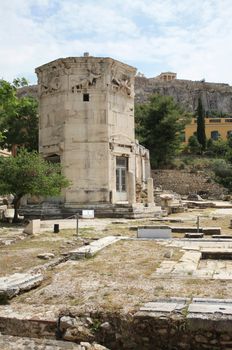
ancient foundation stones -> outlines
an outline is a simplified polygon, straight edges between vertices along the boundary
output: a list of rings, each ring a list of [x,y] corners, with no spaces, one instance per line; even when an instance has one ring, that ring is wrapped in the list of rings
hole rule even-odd
[[[52,253],[40,253],[42,254],[38,254],[37,256],[39,259],[48,260],[53,258],[56,256]]]
[[[73,341],[77,342],[84,341],[93,341],[94,339],[94,335],[91,329],[89,322],[78,317],[62,316],[59,320],[59,329],[62,334],[62,339],[69,341]]]

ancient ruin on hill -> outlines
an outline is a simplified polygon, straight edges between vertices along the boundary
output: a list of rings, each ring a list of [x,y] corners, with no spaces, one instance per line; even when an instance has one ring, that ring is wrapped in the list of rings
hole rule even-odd
[[[232,115],[232,87],[227,84],[211,83],[203,81],[205,80],[199,81],[183,80],[177,79],[174,75],[175,73],[167,72],[169,73],[163,73],[157,77],[153,78],[147,78],[143,76],[136,76],[135,83],[135,103],[141,103],[146,102],[152,93],[156,93],[163,95],[172,96],[176,102],[183,106],[188,112],[195,112],[198,104],[198,99],[201,98],[204,109],[206,111],[210,114],[215,113]]]

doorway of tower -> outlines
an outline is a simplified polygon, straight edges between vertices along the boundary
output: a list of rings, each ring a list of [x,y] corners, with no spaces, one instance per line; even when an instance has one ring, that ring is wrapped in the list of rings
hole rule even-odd
[[[124,202],[128,200],[127,191],[127,180],[128,162],[128,158],[126,157],[116,157],[116,201],[119,202]]]

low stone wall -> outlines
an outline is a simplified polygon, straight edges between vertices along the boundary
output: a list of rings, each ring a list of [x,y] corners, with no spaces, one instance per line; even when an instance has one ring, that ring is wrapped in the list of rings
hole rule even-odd
[[[0,316],[0,333],[3,334],[16,336],[21,337],[25,337],[46,338],[55,339],[57,330],[57,320],[55,319],[51,320],[27,319],[18,318],[17,316],[4,317]]]
[[[117,312],[93,312],[80,315],[77,310],[73,309],[63,311],[58,318],[46,320],[24,319],[11,315],[11,317],[0,317],[0,333],[7,335],[11,335],[23,337],[51,338],[81,344],[81,342],[85,342],[101,344],[108,349],[115,350],[154,350],[200,350],[204,349],[215,350],[227,350],[232,349],[232,301],[217,300],[205,301],[202,299],[197,299],[193,300],[181,298],[172,298],[164,300],[148,303],[137,312],[124,314]]]
[[[202,317],[189,319],[184,317],[179,316],[162,317],[158,318],[151,315],[151,316],[141,314],[134,323],[132,340],[134,337],[134,342],[138,349],[153,349],[160,350],[171,349],[198,350],[207,349],[211,350],[228,349],[232,349],[232,333],[231,335],[232,320],[224,319],[219,320],[217,317],[211,319],[207,317],[202,319]]]
[[[218,315],[203,317],[187,317],[187,315],[179,314],[160,315],[152,312],[149,316],[145,311],[134,315],[108,314],[91,315],[88,319],[87,323],[83,321],[83,317],[76,317],[72,324],[80,324],[72,331],[63,331],[61,339],[66,339],[66,334],[68,334],[68,340],[76,341],[80,341],[83,336],[86,337],[85,341],[92,339],[112,350],[124,349],[125,350],[133,349],[146,350],[162,350],[173,349],[195,350],[210,349],[208,350],[232,349],[232,318],[222,317]],[[82,332],[86,326],[88,331]],[[91,318],[91,324],[87,325]],[[83,323],[80,322],[81,318]]]

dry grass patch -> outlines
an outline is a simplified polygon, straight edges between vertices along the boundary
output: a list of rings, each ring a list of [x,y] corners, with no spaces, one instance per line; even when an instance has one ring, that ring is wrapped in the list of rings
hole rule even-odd
[[[38,254],[46,252],[47,253],[53,253],[56,257],[60,256],[61,252],[73,249],[73,246],[77,247],[83,244],[82,242],[75,239],[72,232],[67,232],[64,230],[66,232],[61,231],[59,234],[49,233],[41,233],[41,234],[29,237],[23,240],[18,241],[11,245],[7,246],[0,246],[0,276],[5,276],[17,272],[22,272],[26,271],[35,266],[44,264],[48,261],[37,258]]]
[[[106,248],[94,257],[86,260],[73,261],[69,261],[56,267],[53,271],[54,272],[51,284],[37,291],[29,292],[33,294],[32,299],[34,303],[77,306],[84,310],[103,309],[112,310],[124,308],[132,309],[137,306],[156,296],[159,285],[159,280],[153,278],[152,275],[160,264],[167,249],[155,241],[121,241]],[[27,295],[23,295],[20,300],[26,302],[30,302]],[[182,254],[175,248],[176,257]],[[162,287],[159,291],[163,292]]]

